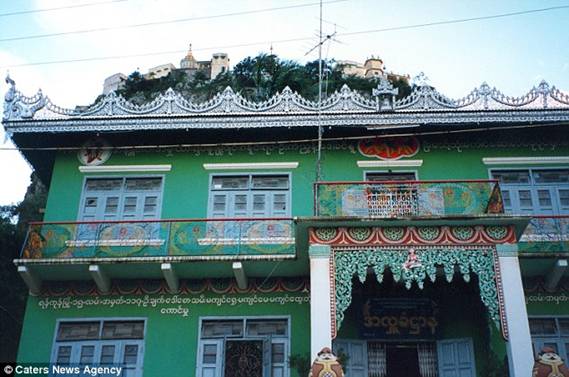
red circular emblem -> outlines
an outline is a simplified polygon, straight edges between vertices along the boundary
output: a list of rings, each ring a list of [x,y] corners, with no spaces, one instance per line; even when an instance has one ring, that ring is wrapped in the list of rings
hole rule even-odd
[[[383,160],[395,160],[404,157],[411,157],[418,153],[420,145],[419,140],[413,136],[408,136],[406,137],[390,137],[370,139],[363,140],[358,143],[358,148],[361,154],[370,157],[376,157]]]

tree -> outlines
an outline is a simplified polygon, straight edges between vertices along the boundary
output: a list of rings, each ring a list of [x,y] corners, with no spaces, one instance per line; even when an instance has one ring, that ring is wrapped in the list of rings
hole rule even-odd
[[[260,54],[255,57],[247,57],[236,64],[232,71],[226,72],[210,80],[204,71],[199,70],[192,75],[188,75],[181,70],[172,71],[168,76],[156,79],[145,79],[137,70],[129,75],[124,88],[118,91],[124,97],[138,104],[148,102],[170,87],[175,89],[185,97],[197,102],[209,100],[229,86],[246,98],[253,101],[263,101],[280,92],[287,86],[307,99],[318,100],[318,91],[319,61],[317,60],[302,65],[292,60],[284,60],[273,54]],[[337,91],[345,84],[367,97],[371,97],[372,89],[376,87],[379,81],[375,78],[364,78],[356,76],[344,76],[340,70],[334,68],[334,60],[322,62],[323,80],[323,99]],[[410,87],[405,80],[400,79],[391,83],[399,89],[398,99],[410,94]]]
[[[17,236],[16,225],[14,222],[16,215],[16,206],[2,206],[0,209],[0,362],[6,362],[15,361],[16,353],[23,314],[25,295],[25,290],[12,262],[17,255],[18,246],[20,240]]]
[[[16,360],[17,350],[27,294],[27,289],[17,272],[12,260],[19,257],[20,250],[25,238],[29,221],[40,221],[43,216],[40,210],[45,206],[47,194],[45,186],[41,183],[36,174],[32,172],[31,181],[23,201],[16,206],[10,205],[0,206],[0,362],[12,362]]]

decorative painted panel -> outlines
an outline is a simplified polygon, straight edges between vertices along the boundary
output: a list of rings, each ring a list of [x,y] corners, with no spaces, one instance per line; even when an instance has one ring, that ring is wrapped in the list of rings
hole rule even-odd
[[[411,157],[418,153],[420,147],[420,143],[417,137],[411,136],[409,137],[396,137],[372,138],[360,141],[358,144],[358,149],[361,154],[368,157],[374,157],[383,160],[395,160],[406,157]]]
[[[521,253],[541,252],[545,253],[549,252],[554,253],[569,253],[569,216],[536,216],[530,220],[529,224],[520,238],[518,246]]]
[[[56,223],[37,223],[30,226],[22,252],[22,259],[116,258],[125,257],[195,256],[208,257],[250,255],[256,256],[271,255],[295,255],[294,236],[294,222],[289,219],[246,219],[240,220],[138,221],[128,222]]]
[[[358,182],[320,182],[316,183],[315,215],[320,216],[349,216],[387,218],[405,216],[432,216],[477,215],[501,213],[504,211],[501,194],[497,181],[402,181],[397,183],[389,182],[382,183]]]

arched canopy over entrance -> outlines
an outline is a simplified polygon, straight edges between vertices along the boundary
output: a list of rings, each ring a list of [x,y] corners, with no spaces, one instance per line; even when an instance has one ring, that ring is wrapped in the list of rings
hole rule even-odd
[[[344,312],[349,307],[352,300],[352,280],[355,275],[363,284],[366,280],[368,275],[368,268],[372,269],[379,283],[383,281],[384,273],[389,268],[396,282],[402,282],[408,290],[415,282],[419,288],[423,288],[424,282],[427,278],[434,282],[437,278],[437,268],[441,267],[447,281],[452,283],[456,266],[465,281],[470,281],[470,274],[475,273],[478,278],[481,299],[487,309],[489,317],[499,329],[502,323],[502,333],[506,337],[505,323],[502,319],[501,283],[498,270],[495,248],[491,246],[413,246],[412,248],[399,246],[381,246],[383,247],[347,248],[337,247],[333,249],[335,295],[335,302],[332,306],[336,308],[333,321],[334,333],[339,329],[344,318]]]

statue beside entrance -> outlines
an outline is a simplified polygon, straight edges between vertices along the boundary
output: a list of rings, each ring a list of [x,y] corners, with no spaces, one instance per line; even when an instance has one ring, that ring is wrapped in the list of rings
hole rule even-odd
[[[563,360],[555,351],[555,350],[549,347],[544,347],[538,356],[537,360],[535,361],[533,370],[532,377],[569,377],[569,368],[565,364]]]
[[[318,354],[311,367],[311,369],[308,377],[344,377],[342,367],[337,358],[332,352],[330,348],[324,347]]]

